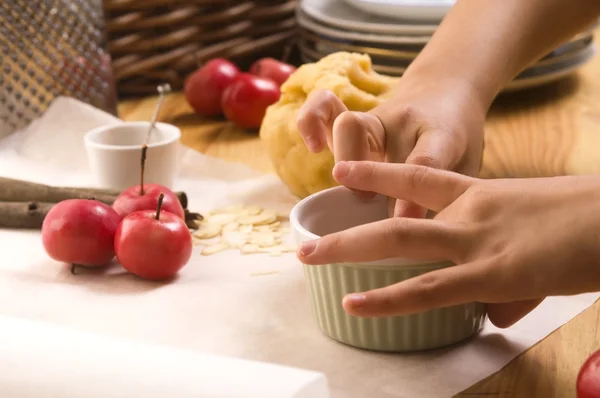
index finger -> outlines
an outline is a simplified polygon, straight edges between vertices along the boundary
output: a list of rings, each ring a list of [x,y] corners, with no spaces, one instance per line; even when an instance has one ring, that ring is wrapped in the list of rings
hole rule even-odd
[[[305,264],[313,265],[352,262],[357,263],[374,261],[387,258],[403,257],[418,260],[460,259],[464,256],[466,247],[470,239],[469,233],[458,225],[451,224],[436,220],[414,219],[394,217],[354,227],[338,232],[325,235],[318,239],[301,243],[297,257]]]
[[[307,99],[298,112],[296,119],[297,127],[306,145],[311,152],[320,152],[328,143],[331,147],[331,139],[333,126],[334,122],[339,115],[348,110],[343,103],[333,92],[326,90],[318,90],[312,92]]]
[[[475,183],[476,179],[456,173],[418,165],[376,162],[367,161],[361,162],[351,161],[353,162],[338,162],[333,169],[333,177],[341,184],[349,188],[374,192],[387,196],[412,202],[438,213],[453,202]]]

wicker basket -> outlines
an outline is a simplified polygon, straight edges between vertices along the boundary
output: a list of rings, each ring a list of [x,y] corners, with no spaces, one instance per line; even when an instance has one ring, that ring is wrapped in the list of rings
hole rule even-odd
[[[296,33],[296,23],[295,16],[296,0],[262,0],[258,1],[228,0],[104,0],[108,45],[119,96],[155,94],[158,83],[168,83],[176,90],[182,88],[186,77],[203,62],[215,57],[226,57],[244,68],[252,61],[263,56],[283,57],[295,43]]]

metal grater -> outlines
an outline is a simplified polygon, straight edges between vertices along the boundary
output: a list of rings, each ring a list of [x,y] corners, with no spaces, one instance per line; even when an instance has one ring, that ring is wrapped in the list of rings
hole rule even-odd
[[[114,80],[112,75],[110,54],[106,51],[102,0],[0,0],[0,138],[24,127],[42,114],[55,97],[63,95],[73,97],[115,115],[117,105]]]

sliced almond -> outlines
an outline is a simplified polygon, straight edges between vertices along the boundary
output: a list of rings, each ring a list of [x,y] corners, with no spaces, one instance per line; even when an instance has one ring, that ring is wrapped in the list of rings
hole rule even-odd
[[[238,218],[237,221],[238,223],[242,224],[263,225],[270,224],[276,221],[277,219],[276,213],[272,211],[264,211],[258,215],[250,216],[243,216]]]
[[[281,227],[281,223],[280,221],[276,221],[276,222],[269,224],[267,226],[272,229],[277,229]]]
[[[250,237],[249,242],[256,245],[260,247],[269,247],[274,246],[280,243],[280,239],[276,237],[271,234],[261,233],[256,233]]]
[[[247,234],[237,231],[231,231],[233,232],[223,233],[221,240],[227,244],[231,247],[235,248],[239,248],[243,246],[243,245],[247,243],[249,238]]]
[[[249,234],[250,233],[252,232],[253,228],[253,226],[249,224],[247,225],[240,225],[238,229],[238,231]]]
[[[261,239],[265,236],[271,236],[272,232],[268,231],[264,232],[265,231],[257,231],[253,230],[252,232],[248,233],[248,238],[252,240],[253,239]]]
[[[233,213],[225,213],[221,214],[217,214],[209,216],[208,217],[205,221],[206,223],[211,224],[217,224],[223,226],[231,223],[236,221],[235,220],[239,217],[235,214]]]
[[[253,215],[257,215],[264,211],[263,210],[261,207],[255,206],[249,206],[245,207],[240,211],[237,213],[241,216],[242,215],[249,215],[247,216]]]
[[[228,249],[228,245],[224,243],[220,242],[212,245],[208,245],[204,247],[201,253],[203,255],[212,255],[225,250]]]
[[[222,233],[226,233],[238,230],[238,228],[241,226],[236,222],[231,222],[223,226],[222,231]]]
[[[221,234],[221,229],[220,225],[207,223],[202,222],[200,225],[198,230],[193,233],[193,237],[200,239],[210,239],[216,237]]]
[[[275,230],[280,226],[280,222],[279,221],[275,221],[275,222],[264,225],[258,225],[254,227],[255,232],[256,231],[263,232],[270,232]]]
[[[274,230],[268,233],[272,234],[271,235],[278,239],[279,239],[283,238],[284,234],[277,230]]]
[[[268,275],[277,274],[280,272],[278,271],[263,271],[261,272],[255,272],[251,273],[251,276],[263,276]]]
[[[284,253],[296,251],[296,246],[284,244],[283,239],[289,231],[287,227],[288,215],[280,213],[272,209],[264,209],[258,206],[236,204],[224,207],[209,212],[205,220],[199,223],[199,229],[193,233],[194,243],[205,245],[201,253],[205,255],[214,254],[227,249],[237,249],[243,254],[263,253],[278,257]],[[216,244],[212,238],[221,237]],[[282,227],[282,222],[286,222],[286,227]]]
[[[274,245],[267,246],[263,246],[259,248],[261,253],[270,253],[278,250],[279,245],[278,244],[274,244]]]

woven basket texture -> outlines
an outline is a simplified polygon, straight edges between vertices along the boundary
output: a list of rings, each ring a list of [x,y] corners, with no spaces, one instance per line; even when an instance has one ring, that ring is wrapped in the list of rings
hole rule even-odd
[[[112,67],[119,97],[155,94],[157,85],[168,82],[175,91],[182,89],[187,76],[205,61],[217,57],[226,57],[244,69],[256,59],[267,56],[279,58],[294,55],[293,48],[297,34],[295,14],[297,0],[255,0],[251,1],[235,0],[104,0],[108,49],[112,59]]]

